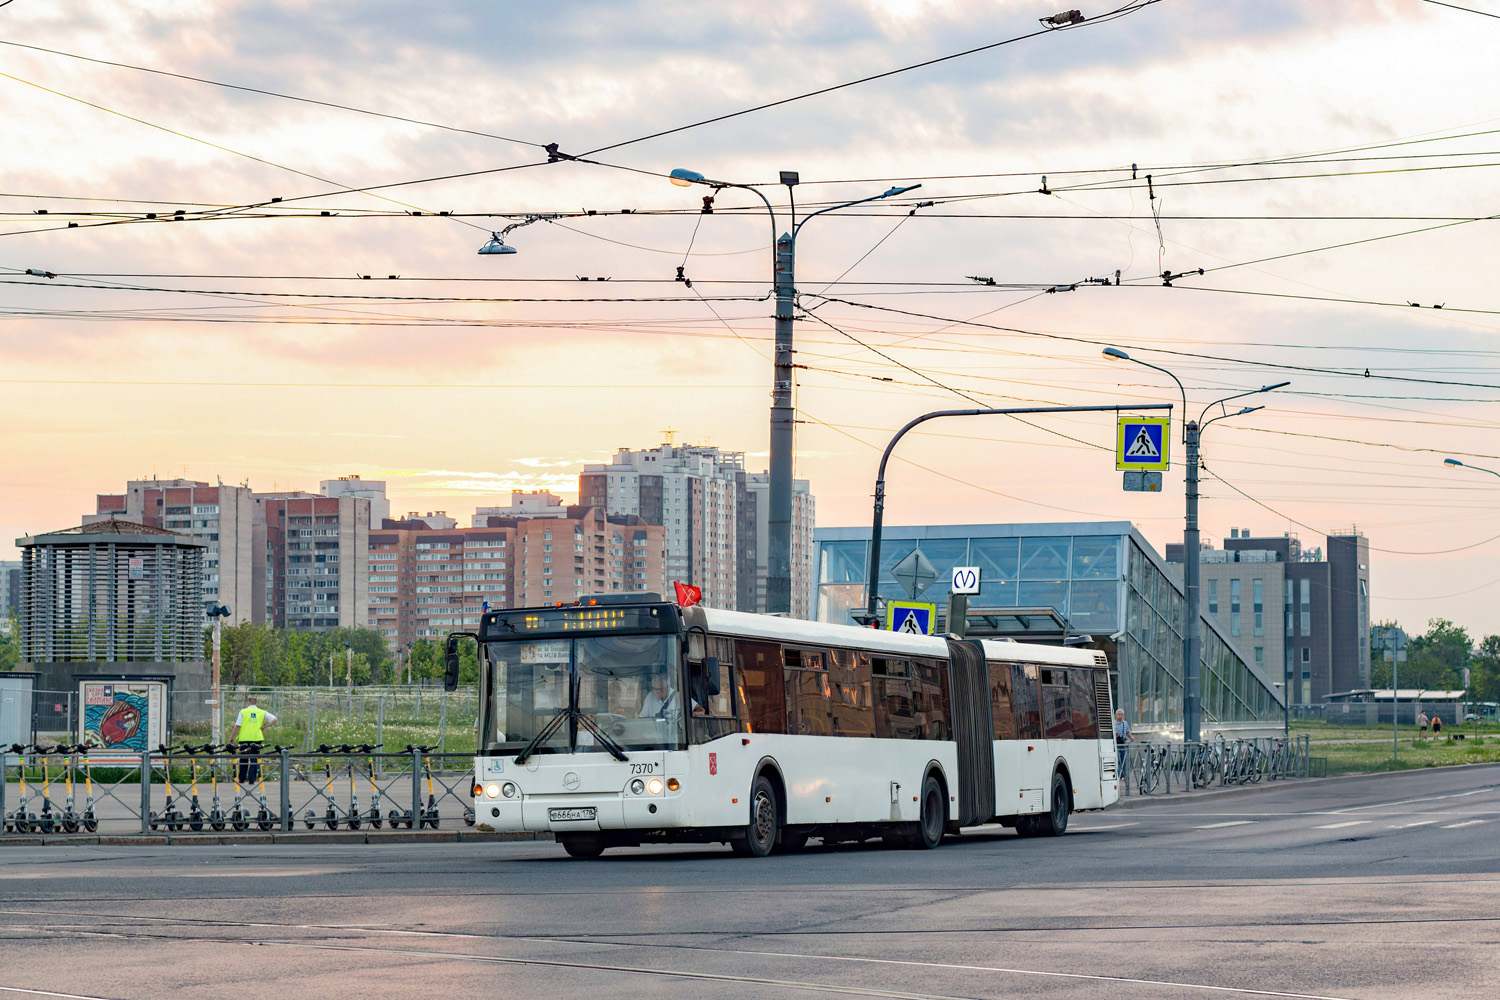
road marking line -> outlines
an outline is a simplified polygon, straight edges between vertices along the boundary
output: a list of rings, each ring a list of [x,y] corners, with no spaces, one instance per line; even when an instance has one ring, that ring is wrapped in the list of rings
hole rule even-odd
[[[1423,820],[1410,823],[1391,825],[1389,829],[1405,829],[1415,827],[1419,827],[1432,824],[1438,821],[1434,820]]]
[[[1367,820],[1358,820],[1332,824],[1315,827],[1315,829],[1326,830],[1339,829],[1359,825],[1363,825],[1372,822]]]
[[[1447,825],[1445,825],[1442,829],[1452,829],[1466,827],[1483,823],[1487,821],[1480,819],[1471,820]]]
[[[1079,827],[1080,831],[1094,831],[1119,829],[1139,825],[1139,823],[1133,822],[1095,826],[1092,825]]]
[[[1248,820],[1237,820],[1204,825],[1195,827],[1195,829],[1201,830],[1205,830],[1222,828],[1253,824],[1256,821]]]

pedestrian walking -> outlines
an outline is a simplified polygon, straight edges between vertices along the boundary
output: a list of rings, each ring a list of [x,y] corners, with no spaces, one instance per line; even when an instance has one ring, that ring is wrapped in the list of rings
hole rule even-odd
[[[1443,724],[1440,714],[1434,712],[1431,721],[1431,727],[1434,737],[1440,736]]]
[[[230,743],[239,745],[241,758],[238,768],[238,778],[243,785],[256,781],[259,776],[259,756],[264,739],[264,730],[277,722],[277,717],[258,707],[256,695],[250,692],[246,697],[246,705],[236,717]]]
[[[1429,726],[1429,718],[1424,710],[1417,715],[1416,722],[1419,728],[1419,732],[1423,737],[1427,733]]]
[[[1125,717],[1123,709],[1117,709],[1115,714],[1114,729],[1114,736],[1117,749],[1117,774],[1123,773],[1127,742],[1134,740],[1131,728]]]

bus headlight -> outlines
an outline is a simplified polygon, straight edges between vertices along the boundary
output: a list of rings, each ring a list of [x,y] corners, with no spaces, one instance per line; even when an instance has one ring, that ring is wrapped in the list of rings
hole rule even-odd
[[[500,793],[500,789],[498,785],[494,783],[490,783],[484,789],[485,795],[490,798],[494,798],[498,797]]]
[[[506,782],[500,789],[500,793],[506,798],[515,798],[518,794],[518,788],[513,782]]]
[[[645,789],[645,784],[641,779],[637,778],[632,781],[629,786],[630,792],[635,795],[640,795],[644,793]]]
[[[647,786],[651,795],[660,795],[663,790],[663,783],[660,778],[653,777],[648,781]]]

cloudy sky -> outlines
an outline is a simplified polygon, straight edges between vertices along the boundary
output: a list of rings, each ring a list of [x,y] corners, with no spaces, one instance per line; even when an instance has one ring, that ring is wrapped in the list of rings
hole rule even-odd
[[[1493,276],[1500,151],[1500,93],[1493,85],[1500,1],[1468,0],[1467,11],[1421,0],[1162,0],[1051,32],[1037,22],[1057,9],[1031,0],[827,0],[765,9],[754,4],[160,0],[101,4],[16,0],[0,8],[0,358],[0,528],[14,536],[76,523],[98,494],[151,474],[300,489],[349,472],[388,481],[394,509],[467,512],[519,488],[575,492],[580,465],[674,436],[766,458],[772,229],[758,197],[729,188],[701,215],[703,188],[674,188],[664,177],[675,166],[763,189],[788,227],[780,170],[798,170],[797,214],[920,182],[912,194],[814,219],[798,236],[798,474],[812,479],[821,525],[867,524],[875,462],[892,429],[941,407],[1175,402],[1167,375],[1100,356],[1109,343],[1178,375],[1194,416],[1219,397],[1290,378],[1256,413],[1216,423],[1205,433],[1204,533],[1216,541],[1236,526],[1322,545],[1324,532],[1358,527],[1372,542],[1373,613],[1417,630],[1440,614],[1483,634],[1500,631],[1496,476],[1441,464],[1445,455],[1500,471],[1500,299]],[[1123,494],[1112,460],[1112,416],[948,420],[909,440],[891,471],[888,524],[1132,519],[1158,547],[1181,535],[1183,474],[1175,464],[1163,495]],[[490,232],[533,215],[552,216],[510,233],[516,255],[477,255]],[[799,100],[798,96],[981,46],[981,51]],[[591,162],[547,162],[545,143]]]

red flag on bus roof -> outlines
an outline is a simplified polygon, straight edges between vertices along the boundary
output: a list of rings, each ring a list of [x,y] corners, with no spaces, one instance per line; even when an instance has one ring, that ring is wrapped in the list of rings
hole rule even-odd
[[[686,608],[700,603],[702,599],[702,590],[695,586],[678,582],[674,582],[677,603],[682,607]]]

